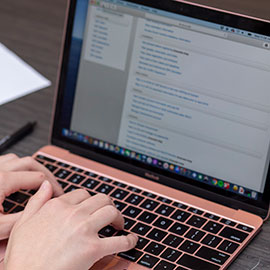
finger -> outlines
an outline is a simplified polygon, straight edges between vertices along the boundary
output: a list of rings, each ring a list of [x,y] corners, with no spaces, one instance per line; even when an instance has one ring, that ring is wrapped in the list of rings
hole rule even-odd
[[[7,197],[11,194],[21,189],[37,189],[42,183],[45,179],[45,175],[41,172],[4,172],[0,173],[0,203],[2,203],[6,197]]]
[[[138,237],[137,236],[133,234],[130,234],[126,236],[118,236],[105,238],[99,239],[101,240],[101,244],[103,255],[105,256],[129,250],[134,248],[136,245],[138,241]]]
[[[7,155],[0,156],[0,164],[8,162],[8,161],[18,159],[18,156],[15,154],[9,153],[11,154],[5,154]]]
[[[124,228],[124,219],[121,213],[112,205],[108,205],[100,209],[95,212],[90,216],[89,220],[91,224],[91,229],[92,229],[96,232],[97,232],[101,229],[110,224],[116,229],[119,230],[123,230]]]
[[[2,171],[25,171],[23,170],[32,171],[36,171],[43,172],[45,175],[47,180],[52,184],[55,196],[63,195],[63,191],[61,187],[58,183],[53,175],[48,169],[38,162],[36,161],[31,157],[25,157],[18,160],[12,160],[9,162],[4,164],[3,167],[1,166]]]
[[[84,201],[90,197],[89,193],[86,190],[82,189],[79,189],[72,191],[65,194],[58,198],[64,201],[69,204],[75,205],[81,203],[83,201]]]
[[[98,210],[106,206],[107,205],[113,205],[113,203],[109,196],[108,196],[104,194],[98,194],[84,201],[80,204],[80,208],[83,210],[86,210],[88,214],[92,214]]]
[[[18,213],[12,214],[0,215],[1,222],[0,225],[0,240],[7,239],[9,236],[12,229],[14,225],[21,216],[22,214],[22,212],[20,212]]]
[[[40,187],[36,194],[31,197],[26,206],[23,212],[22,221],[27,219],[39,211],[39,210],[47,201],[51,199],[53,192],[51,183],[49,181],[45,180]]]

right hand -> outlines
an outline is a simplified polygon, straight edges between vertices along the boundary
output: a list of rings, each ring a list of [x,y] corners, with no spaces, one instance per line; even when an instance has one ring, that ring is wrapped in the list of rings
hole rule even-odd
[[[50,200],[53,191],[50,183],[46,180],[39,190],[29,201],[21,217],[15,225],[12,230],[8,244],[4,264],[6,270],[18,270],[22,269],[35,270],[47,270],[48,268],[56,270],[87,270],[96,262],[105,256],[134,248],[138,239],[135,235],[109,237],[110,238],[100,238],[98,235],[99,230],[111,223],[117,230],[122,230],[124,226],[124,220],[121,214],[115,207],[109,197],[100,194],[92,197],[84,190],[78,190],[71,192]]]

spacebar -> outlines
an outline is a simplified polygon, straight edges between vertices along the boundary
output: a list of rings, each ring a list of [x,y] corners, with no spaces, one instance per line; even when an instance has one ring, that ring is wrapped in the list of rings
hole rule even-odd
[[[177,263],[181,265],[182,266],[184,266],[194,270],[206,270],[204,269],[211,270],[216,270],[220,269],[220,267],[216,265],[209,263],[205,261],[189,255],[185,254],[184,254]]]

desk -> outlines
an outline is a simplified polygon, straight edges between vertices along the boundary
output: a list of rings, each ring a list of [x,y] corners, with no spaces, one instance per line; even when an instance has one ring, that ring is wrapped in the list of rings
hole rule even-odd
[[[50,80],[53,82],[51,87],[40,91],[0,107],[0,137],[10,133],[26,121],[38,119],[38,125],[33,134],[17,144],[9,150],[21,156],[30,155],[48,142],[49,126],[50,121],[54,89],[56,77],[59,53],[63,28],[63,24],[65,12],[66,0],[2,0],[0,4],[0,41],[16,53]],[[261,262],[257,268],[259,270],[270,269],[270,222],[268,221],[265,225],[263,230],[244,251],[231,266],[229,270],[248,270],[253,268],[257,263],[260,258]],[[196,2],[203,4],[208,4],[216,7],[247,14],[253,16],[269,19],[270,5],[270,0],[225,0],[196,0]],[[0,91],[5,91],[5,89],[0,89]]]

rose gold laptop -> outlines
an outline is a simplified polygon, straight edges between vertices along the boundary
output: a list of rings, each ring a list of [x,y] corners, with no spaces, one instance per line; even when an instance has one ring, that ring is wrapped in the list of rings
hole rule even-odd
[[[108,257],[97,263],[92,270],[144,270],[148,269],[161,270],[210,270],[227,269],[234,259],[260,230],[268,215],[270,194],[269,162],[270,124],[270,47],[269,22],[187,3],[171,1],[139,0],[126,1],[118,0],[70,0],[66,25],[53,127],[50,145],[41,149],[33,156],[52,171],[66,192],[79,188],[85,188],[92,195],[99,193],[109,194],[125,218],[125,232],[118,232],[109,226],[100,231],[100,237],[109,237],[129,232],[138,234],[140,239],[135,249]],[[32,191],[22,192],[11,195],[3,204],[7,212],[21,211]]]

